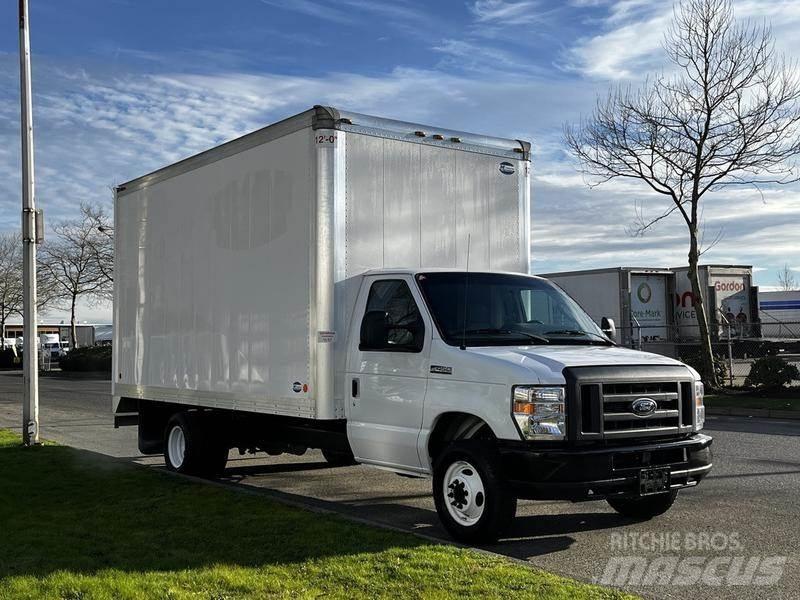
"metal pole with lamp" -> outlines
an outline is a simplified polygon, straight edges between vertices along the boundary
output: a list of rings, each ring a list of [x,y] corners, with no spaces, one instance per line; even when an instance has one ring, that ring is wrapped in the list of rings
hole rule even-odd
[[[38,381],[37,322],[36,245],[42,238],[43,222],[35,207],[32,110],[29,27],[28,18],[28,0],[19,0],[20,85],[21,107],[22,173],[22,232],[23,254],[23,327],[24,334],[23,359],[23,442],[27,447],[39,443]]]

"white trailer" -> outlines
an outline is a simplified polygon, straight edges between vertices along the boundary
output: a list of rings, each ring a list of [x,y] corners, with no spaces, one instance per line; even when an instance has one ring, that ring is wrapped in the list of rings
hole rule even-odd
[[[727,337],[730,325],[731,336],[742,337],[761,337],[757,327],[758,313],[758,288],[752,285],[752,266],[736,265],[712,265],[698,265],[698,270],[701,292],[709,322],[716,325],[718,337]],[[688,267],[677,267],[672,269],[675,273],[675,323],[678,335],[683,339],[696,339],[699,331],[694,297],[688,275]]]
[[[464,541],[494,540],[513,518],[517,498],[607,499],[621,513],[648,517],[668,510],[679,489],[696,485],[711,469],[710,437],[703,435],[702,385],[696,372],[670,358],[618,348],[566,294],[543,279],[529,276],[529,143],[497,138],[318,107],[120,186],[115,201],[115,274],[113,392],[115,424],[137,424],[141,452],[163,453],[170,470],[210,476],[223,471],[230,450],[301,453],[317,447],[331,464],[363,463],[407,475],[432,477],[437,510],[449,532]]]
[[[601,324],[603,316],[613,318],[618,327],[620,341],[625,345],[640,345],[648,341],[662,342],[670,338],[670,328],[673,316],[672,303],[674,287],[672,271],[665,269],[638,267],[613,267],[588,270],[551,273],[541,275],[561,287],[584,308],[597,324]]]
[[[783,340],[790,339],[796,340],[800,339],[800,291],[795,290],[791,291],[773,291],[767,292],[759,291],[758,296],[759,317],[761,326],[761,334],[762,338]]]

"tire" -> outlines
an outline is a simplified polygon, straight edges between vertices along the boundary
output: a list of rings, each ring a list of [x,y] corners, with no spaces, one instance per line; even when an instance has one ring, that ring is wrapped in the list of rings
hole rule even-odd
[[[435,461],[433,473],[433,494],[438,515],[446,530],[457,540],[467,543],[493,543],[508,528],[516,512],[516,499],[507,489],[500,475],[499,461],[490,443],[474,441],[462,441],[453,443],[446,447]]]
[[[634,519],[641,520],[647,520],[667,512],[673,504],[678,494],[677,490],[670,492],[637,498],[628,498],[608,499],[607,501],[612,508],[621,515]]]
[[[228,448],[215,433],[201,413],[180,412],[174,415],[169,419],[165,432],[164,454],[166,466],[169,470],[184,474],[209,478],[217,477],[222,474],[227,462]]]
[[[321,451],[326,461],[330,466],[337,467],[352,466],[358,464],[351,451],[335,451],[326,449],[322,449]]]

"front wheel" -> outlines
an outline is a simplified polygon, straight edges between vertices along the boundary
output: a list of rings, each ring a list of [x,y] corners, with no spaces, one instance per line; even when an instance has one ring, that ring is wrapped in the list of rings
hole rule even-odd
[[[616,499],[612,498],[607,500],[610,506],[621,515],[638,520],[646,520],[662,514],[668,511],[673,504],[678,494],[677,490],[674,491],[637,498],[622,498]]]
[[[516,498],[508,492],[501,478],[497,461],[490,445],[479,442],[464,441],[451,444],[435,461],[433,477],[433,491],[437,512],[445,528],[455,539],[469,543],[490,543],[496,541],[509,525],[516,512]]]

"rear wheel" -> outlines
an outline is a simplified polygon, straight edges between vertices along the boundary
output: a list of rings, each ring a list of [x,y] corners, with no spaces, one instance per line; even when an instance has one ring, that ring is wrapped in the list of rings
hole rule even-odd
[[[631,498],[607,499],[608,503],[616,511],[622,515],[631,518],[639,520],[646,520],[662,514],[668,511],[674,503],[678,493],[677,490],[670,492],[637,498]]]
[[[434,466],[433,492],[438,515],[447,531],[458,540],[469,543],[494,542],[508,527],[516,512],[516,498],[508,492],[501,477],[496,456],[489,444],[469,441],[454,442],[441,453]]]
[[[192,413],[182,412],[175,415],[169,419],[165,432],[165,461],[168,469],[176,472],[203,477],[215,477],[221,475],[227,462],[228,448],[212,428],[208,420],[200,413]]]

